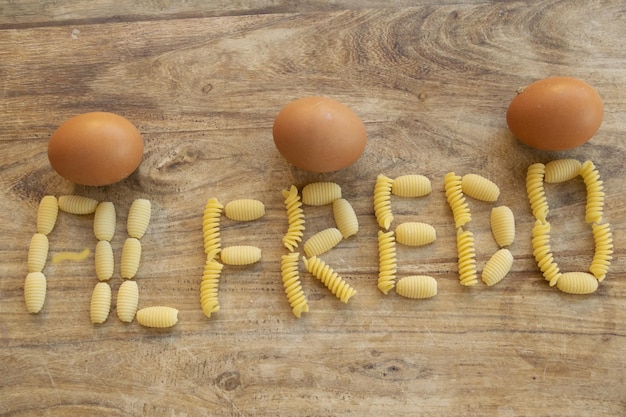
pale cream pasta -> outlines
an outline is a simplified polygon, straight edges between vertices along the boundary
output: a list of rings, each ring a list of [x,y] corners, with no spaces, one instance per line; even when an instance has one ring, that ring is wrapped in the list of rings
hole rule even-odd
[[[120,264],[121,270],[121,278],[130,279],[134,278],[138,270],[141,258],[142,248],[139,239],[130,237],[126,239],[122,248],[121,260]]]
[[[508,274],[512,267],[513,263],[513,255],[508,249],[502,248],[495,252],[486,263],[483,268],[481,275],[482,281],[488,286],[492,286],[498,283]]]
[[[351,287],[342,277],[323,261],[315,256],[310,258],[302,257],[306,270],[318,279],[340,300],[345,303],[347,303],[351,297],[355,295],[356,290]]]
[[[100,202],[96,209],[94,217],[94,231],[95,237],[99,240],[111,241],[114,235],[116,227],[116,212],[114,204],[111,202]]]
[[[301,283],[298,266],[299,258],[299,252],[292,252],[281,257],[281,274],[284,290],[293,313],[298,318],[300,318],[303,312],[308,312],[309,308],[307,300],[302,288]]]
[[[422,175],[411,174],[409,175],[404,175],[393,179],[391,193],[396,196],[413,198],[426,196],[432,192],[432,186],[430,180],[426,177]]]
[[[73,195],[63,195],[58,198],[58,206],[60,210],[67,213],[74,214],[83,215],[96,213],[95,212],[98,205],[98,201],[94,199],[85,196]]]
[[[595,222],[592,227],[595,248],[593,258],[589,270],[599,282],[603,281],[606,276],[612,259],[613,249],[613,239],[610,225],[606,223],[598,225]]]
[[[396,249],[394,231],[389,231],[385,232],[379,229],[378,234],[378,245],[379,267],[377,286],[380,291],[384,294],[388,294],[389,291],[394,288],[396,279],[397,265]]]
[[[499,198],[500,190],[496,184],[483,176],[476,174],[465,174],[461,180],[461,188],[464,194],[465,195],[481,201],[494,202]]]
[[[452,212],[455,225],[457,229],[465,225],[472,220],[469,206],[464,196],[461,185],[462,177],[457,175],[453,172],[450,172],[445,175],[444,179],[445,195]]]
[[[117,317],[123,322],[129,323],[134,320],[138,308],[139,296],[139,291],[137,282],[134,280],[124,280],[120,286],[117,293],[116,306]]]
[[[256,199],[236,199],[238,200],[233,200],[226,204],[224,208],[224,214],[228,219],[236,221],[251,221],[259,219],[265,215],[265,207],[264,203]]]
[[[536,163],[531,165],[530,165],[527,171],[526,182],[526,191],[530,204],[532,213],[535,218],[544,222],[546,221],[549,211],[547,200],[544,187],[545,165],[541,163]]]
[[[226,247],[222,249],[220,257],[222,262],[227,265],[231,265],[240,266],[253,264],[260,261],[262,256],[261,250],[259,247],[247,245],[238,245],[234,246]]]
[[[90,316],[92,324],[101,324],[106,321],[110,313],[112,293],[109,284],[105,282],[98,282],[94,288],[91,299],[90,308]]]
[[[461,284],[465,286],[472,286],[477,284],[477,276],[476,259],[474,241],[474,236],[472,232],[468,230],[464,231],[461,227],[457,231],[457,241],[458,263],[459,279]]]
[[[501,248],[510,246],[514,242],[515,236],[515,219],[512,210],[507,206],[500,206],[492,208],[490,216],[490,225],[492,234],[496,242]]]
[[[302,201],[305,205],[316,206],[320,206],[330,204],[337,199],[342,198],[342,194],[341,187],[337,184],[333,182],[316,182],[305,185],[302,190]]]
[[[424,275],[405,276],[398,281],[396,287],[396,293],[401,296],[413,299],[422,299],[431,298],[437,295],[437,282],[433,277]]]
[[[179,311],[173,307],[163,306],[153,306],[144,308],[137,311],[136,316],[137,322],[144,327],[157,328],[170,328],[177,324]]]
[[[297,187],[292,184],[289,190],[283,190],[282,194],[284,198],[284,202],[287,213],[288,225],[288,229],[282,239],[283,246],[292,253],[302,240],[305,228],[305,218],[301,200]]]
[[[114,259],[113,250],[111,245],[109,241],[105,240],[101,240],[96,244],[95,255],[95,265],[96,275],[99,281],[106,281],[110,279],[113,275],[114,271]]]
[[[333,201],[333,214],[337,227],[345,239],[346,239],[358,233],[359,227],[358,219],[353,207],[347,200],[341,198]]]
[[[54,228],[57,220],[59,208],[57,198],[51,195],[46,195],[41,200],[38,207],[37,218],[37,232],[43,234],[48,235]]]
[[[304,252],[308,257],[317,256],[327,252],[339,244],[343,240],[343,236],[339,229],[331,227],[318,232],[310,237],[305,243],[303,247]]]
[[[381,174],[377,176],[374,191],[374,207],[375,215],[378,225],[385,230],[389,230],[394,218],[391,206],[391,192],[393,184],[393,180],[385,175]]]
[[[556,285],[558,289],[565,293],[574,294],[590,294],[594,292],[598,289],[598,280],[591,274],[584,272],[567,272],[562,274]]]
[[[424,246],[433,243],[436,239],[436,230],[432,225],[420,222],[405,222],[400,224],[396,227],[395,234],[396,242],[408,246]]]
[[[224,265],[211,257],[207,257],[204,268],[200,289],[200,302],[201,308],[206,317],[210,318],[211,314],[217,312],[220,308],[218,296],[219,282],[222,270]]]
[[[586,200],[585,219],[587,223],[595,223],[600,224],[602,221],[604,205],[604,195],[605,197],[603,182],[600,178],[599,173],[592,161],[586,161],[582,164],[580,174],[585,184],[587,196]]]
[[[32,237],[29,246],[27,264],[28,272],[41,272],[45,265],[48,256],[49,248],[49,241],[47,235],[40,233],[35,233]]]
[[[147,230],[150,221],[152,208],[150,200],[144,199],[137,199],[132,202],[128,213],[127,222],[127,231],[129,236],[134,238],[141,239]]]
[[[548,162],[545,167],[544,183],[558,183],[567,181],[577,177],[580,173],[582,165],[579,160],[571,159],[561,159]]]
[[[39,313],[43,307],[45,301],[46,295],[47,284],[45,275],[41,272],[31,272],[27,274],[24,285],[24,295],[27,311],[34,314]]]

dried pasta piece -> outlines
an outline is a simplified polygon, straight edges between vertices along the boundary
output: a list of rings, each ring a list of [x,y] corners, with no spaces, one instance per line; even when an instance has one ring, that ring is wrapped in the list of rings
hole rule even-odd
[[[308,312],[309,308],[306,297],[302,289],[298,267],[299,258],[300,254],[297,252],[292,252],[281,257],[281,274],[284,290],[294,315],[298,318],[300,318],[303,312]]]
[[[599,282],[602,282],[605,278],[612,259],[613,249],[613,239],[610,225],[608,223],[600,224],[593,223],[592,226],[595,248],[594,255],[589,270]]]
[[[27,274],[24,285],[24,294],[26,307],[28,312],[35,314],[40,312],[44,304],[46,296],[46,290],[47,284],[45,275],[41,272],[31,272]]]
[[[117,293],[116,308],[118,318],[123,322],[129,323],[133,321],[135,317],[138,308],[139,294],[138,286],[136,280],[124,280],[120,286]]]
[[[490,220],[490,224],[492,233],[496,242],[501,248],[510,246],[513,242],[515,238],[515,219],[512,210],[506,206],[499,206],[491,209]]]
[[[95,237],[99,240],[111,241],[114,235],[116,226],[116,211],[113,202],[100,202],[96,209],[94,217],[94,231]]]
[[[220,310],[218,295],[219,281],[224,265],[211,257],[207,257],[204,268],[200,290],[200,302],[202,310],[206,317],[210,318],[211,314]]]
[[[95,212],[98,205],[98,201],[94,199],[85,196],[73,195],[63,195],[58,198],[58,205],[60,210],[67,213],[74,214],[83,215],[96,213]]]
[[[316,182],[305,185],[302,190],[302,202],[307,205],[314,206],[320,206],[330,204],[337,199],[342,198],[342,193],[341,188],[338,184],[331,182]]]
[[[413,174],[409,175],[405,175],[398,177],[393,180],[391,192],[394,195],[401,197],[408,197],[413,198],[426,196],[432,192],[432,186],[430,180],[426,177],[422,175],[416,175]]]
[[[112,276],[114,271],[114,259],[112,247],[109,241],[105,240],[101,240],[96,244],[95,255],[95,266],[96,274],[97,278],[101,281],[105,281],[109,280]]]
[[[533,255],[546,281],[549,281],[551,287],[557,284],[562,275],[560,269],[555,261],[551,251],[550,240],[550,231],[551,227],[549,222],[543,222],[540,220],[536,220],[532,230],[532,239]]]
[[[378,230],[378,244],[379,266],[378,282],[377,285],[378,289],[385,294],[395,287],[396,274],[397,270],[397,263],[394,231],[383,232],[382,230]]]
[[[585,161],[581,167],[580,174],[585,184],[587,196],[586,200],[585,219],[587,223],[595,223],[600,224],[602,221],[604,205],[604,198],[605,194],[603,190],[603,183],[600,179],[599,173],[592,161]]]
[[[333,213],[336,224],[342,235],[346,239],[356,234],[359,229],[359,223],[355,212],[351,204],[345,199],[341,198],[334,201],[333,204]]]
[[[265,206],[263,202],[255,199],[236,199],[238,200],[233,200],[226,204],[224,208],[224,213],[227,218],[236,221],[251,221],[259,219],[265,215]]]
[[[567,272],[562,274],[557,284],[557,288],[563,292],[571,294],[589,294],[595,292],[598,287],[598,280],[591,274],[584,272]]]
[[[394,218],[391,207],[391,192],[393,184],[393,180],[380,173],[377,178],[374,190],[374,210],[378,225],[385,230],[389,230]]]
[[[134,278],[138,270],[140,262],[142,249],[139,239],[131,237],[126,239],[122,248],[121,260],[120,264],[121,270],[121,278],[130,279]]]
[[[221,250],[220,227],[220,221],[223,208],[222,204],[215,198],[209,198],[205,206],[203,213],[203,221],[202,225],[203,233],[203,241],[205,254],[213,253],[216,256]]]
[[[582,165],[579,160],[571,159],[561,159],[548,162],[545,166],[545,170],[544,183],[561,183],[572,179],[579,176]]]
[[[471,215],[468,203],[467,203],[463,193],[461,185],[462,181],[462,177],[457,175],[453,172],[450,172],[445,175],[444,179],[445,195],[452,212],[455,224],[457,229],[467,224],[471,219]]]
[[[474,237],[473,233],[469,230],[465,231],[460,227],[457,231],[457,240],[458,262],[459,278],[461,285],[470,286],[476,285],[477,281],[477,274],[475,254]]]
[[[141,239],[144,235],[150,222],[151,212],[151,204],[150,200],[144,199],[135,199],[132,203],[129,209],[127,220],[127,231],[129,236],[134,238]]]
[[[38,206],[37,219],[37,232],[43,234],[48,235],[54,228],[57,219],[59,208],[57,198],[51,195],[47,195],[42,198]]]
[[[94,288],[91,299],[90,310],[90,316],[92,324],[103,324],[107,319],[110,311],[112,294],[109,284],[105,282],[98,282]]]
[[[467,174],[462,177],[461,186],[463,194],[481,201],[494,202],[499,198],[500,190],[496,184],[490,180],[478,174]]]
[[[488,286],[493,286],[502,280],[509,272],[513,264],[513,255],[508,249],[502,248],[495,252],[487,262],[483,268],[481,276],[482,281]]]
[[[396,240],[398,243],[409,246],[421,246],[433,243],[436,239],[436,231],[434,227],[428,224],[420,222],[406,222],[398,225],[395,230]]]
[[[549,212],[549,208],[546,197],[544,187],[545,165],[541,163],[536,163],[531,165],[530,165],[527,171],[526,182],[526,189],[532,212],[535,218],[545,223]]]
[[[302,240],[305,228],[305,218],[303,209],[301,208],[302,204],[296,185],[291,185],[290,190],[283,190],[282,194],[284,198],[284,202],[287,213],[288,223],[288,229],[282,240],[283,246],[292,253]]]
[[[323,261],[315,256],[310,258],[302,257],[306,270],[320,280],[335,296],[346,304],[349,300],[356,292],[351,286],[330,267]]]
[[[91,252],[89,248],[85,248],[80,252],[63,252],[55,253],[52,257],[52,264],[56,264],[65,261],[77,261],[75,262],[81,261],[85,259],[89,256]]]
[[[48,256],[49,246],[49,241],[47,235],[40,233],[35,233],[32,237],[30,243],[28,253],[28,258],[27,262],[28,272],[41,272],[45,265]]]
[[[143,326],[153,328],[169,328],[174,326],[178,321],[178,310],[172,307],[164,306],[152,306],[137,310],[136,317],[138,323]]]
[[[401,296],[413,299],[422,299],[431,298],[437,295],[437,282],[433,277],[424,275],[405,276],[398,281],[396,287],[396,293]]]
[[[342,241],[343,237],[338,228],[330,227],[319,232],[310,237],[305,243],[303,247],[305,254],[309,257],[318,256],[330,250]]]
[[[253,264],[261,260],[261,250],[259,247],[246,245],[240,245],[236,246],[224,247],[221,252],[221,262],[227,265],[235,265],[237,266]]]

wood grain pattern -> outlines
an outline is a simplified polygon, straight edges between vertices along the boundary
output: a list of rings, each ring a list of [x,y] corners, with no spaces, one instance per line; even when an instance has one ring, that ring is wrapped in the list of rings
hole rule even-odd
[[[515,2],[444,1],[356,2],[298,2],[250,0],[235,2],[134,2],[114,8],[105,1],[38,2],[33,0],[0,4],[0,208],[3,238],[0,242],[0,416],[36,416],[309,415],[622,416],[626,411],[624,355],[626,351],[625,168],[626,8],[621,0]],[[530,238],[533,222],[524,187],[527,166],[560,158],[594,161],[607,188],[605,216],[614,229],[615,260],[595,295],[573,296],[548,286],[534,262]],[[47,299],[39,315],[26,312],[23,293],[29,240],[36,231],[37,204],[43,196],[73,193],[116,204],[118,222],[112,245],[116,262],[111,284],[114,302],[121,282],[119,263],[129,205],[139,197],[152,201],[152,218],[142,242],[142,262],[135,278],[139,288],[139,308],[165,304],[181,311],[173,329],[146,329],[135,322],[123,324],[113,312],[105,323],[94,327],[89,320],[90,295],[95,283],[93,217],[60,213],[50,240],[50,254],[91,248],[91,255],[81,262],[46,263]],[[360,231],[321,257],[358,292],[345,305],[301,267],[302,285],[311,310],[298,319],[292,314],[280,277],[281,240],[288,226],[281,190],[318,181],[336,181],[358,216]],[[498,202],[513,210],[517,224],[512,271],[496,286],[461,287],[458,281],[455,231],[442,182],[448,171],[480,174],[494,181],[502,190]],[[517,88],[553,74],[583,78],[601,92],[606,119],[590,143],[568,152],[548,153],[523,147],[508,131],[503,114]],[[289,100],[311,94],[330,96],[353,109],[364,120],[370,140],[364,155],[353,167],[331,174],[308,174],[289,166],[274,148],[270,129],[276,114]],[[71,116],[93,110],[119,112],[138,126],[146,142],[144,162],[129,179],[108,187],[73,186],[55,174],[46,159],[47,140],[56,127]],[[393,177],[409,174],[426,175],[434,188],[427,197],[391,199],[396,222],[421,221],[435,226],[438,240],[425,248],[398,247],[398,276],[430,275],[438,281],[438,296],[427,300],[411,300],[377,290],[377,233],[372,194],[377,174]],[[200,285],[204,264],[201,212],[210,196],[222,202],[251,197],[265,203],[266,215],[251,224],[221,219],[222,245],[253,245],[262,248],[262,262],[246,267],[225,266],[219,282],[220,311],[206,318],[200,307]],[[553,250],[562,269],[586,271],[593,257],[593,234],[584,220],[585,184],[578,178],[563,184],[547,184]],[[470,200],[479,271],[497,248],[488,224],[492,203]],[[331,207],[306,207],[305,239],[334,224]]]

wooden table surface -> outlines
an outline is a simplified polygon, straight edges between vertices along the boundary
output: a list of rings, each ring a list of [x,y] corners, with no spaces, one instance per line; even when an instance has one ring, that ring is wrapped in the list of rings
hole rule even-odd
[[[365,416],[623,416],[626,412],[626,263],[623,259],[626,223],[626,118],[626,11],[623,0],[515,2],[457,1],[379,1],[291,2],[283,0],[156,2],[48,2],[0,2],[0,252],[0,416]],[[532,255],[531,229],[534,222],[524,186],[528,165],[563,158],[594,161],[606,188],[605,219],[612,225],[615,251],[609,274],[593,295],[567,295],[545,282]],[[288,225],[281,190],[318,181],[335,181],[358,215],[360,232],[322,256],[358,293],[344,305],[300,265],[302,285],[311,310],[298,320],[291,312],[280,277],[281,239]],[[582,78],[598,90],[605,104],[604,124],[586,145],[566,152],[541,152],[520,144],[506,127],[505,111],[517,88],[554,74]],[[47,159],[47,141],[54,130],[69,117],[90,111],[111,111],[125,116],[141,130],[145,141],[144,161],[130,179],[105,187],[75,186],[54,173]],[[369,136],[366,151],[354,166],[329,174],[308,174],[289,165],[273,146],[272,125],[277,112],[290,100],[309,95],[330,96],[351,108],[363,119]],[[27,313],[23,292],[28,248],[35,226],[38,203],[44,195],[78,194],[114,203],[117,211],[112,313],[103,325],[92,325],[89,316],[90,297],[95,283],[93,217],[61,213],[50,237],[50,253],[44,272],[48,280],[47,298],[40,314]],[[499,285],[466,287],[459,285],[455,231],[443,188],[443,177],[449,172],[480,174],[493,180],[503,190],[497,203],[470,202],[479,271],[497,247],[489,229],[489,212],[497,204],[511,207],[517,220],[513,270]],[[437,279],[439,295],[429,300],[411,300],[377,290],[378,259],[372,194],[376,177],[381,173],[393,178],[406,174],[423,174],[432,181],[433,193],[421,199],[392,199],[396,222],[421,221],[435,226],[438,239],[430,246],[410,249],[398,246],[398,277],[423,273]],[[219,289],[220,311],[207,319],[200,308],[199,290],[203,269],[202,212],[211,196],[223,203],[249,197],[265,202],[266,216],[250,223],[221,220],[222,245],[252,244],[262,248],[262,262],[246,267],[224,266]],[[138,197],[151,200],[153,208],[137,279],[141,306],[166,305],[179,309],[179,323],[171,329],[157,330],[118,320],[114,298],[121,283],[119,262],[129,204]],[[581,178],[547,187],[554,256],[563,271],[587,271],[594,249],[590,227],[584,222],[585,188]],[[334,224],[330,207],[305,207],[307,237]],[[57,252],[80,252],[87,247],[92,253],[83,261],[50,262]]]

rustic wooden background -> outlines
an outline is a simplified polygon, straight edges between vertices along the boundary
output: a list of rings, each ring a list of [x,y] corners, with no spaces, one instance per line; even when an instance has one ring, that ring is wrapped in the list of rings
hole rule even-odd
[[[623,0],[565,1],[302,1],[271,0],[156,2],[2,0],[0,4],[0,350],[0,416],[276,416],[453,416],[623,416],[626,412],[626,263],[623,259],[626,227],[626,118],[626,8]],[[113,243],[117,261],[126,235],[125,220],[131,200],[148,197],[154,206],[138,277],[141,306],[164,304],[181,310],[176,327],[161,331],[121,323],[113,310],[105,325],[89,323],[89,298],[96,281],[92,255],[83,262],[47,263],[48,297],[40,315],[28,315],[22,298],[27,252],[41,196],[74,193],[115,202],[119,221]],[[593,296],[570,296],[546,285],[533,259],[529,235],[533,222],[523,184],[529,164],[566,157],[595,162],[606,185],[606,217],[614,229],[615,257],[608,276]],[[280,279],[281,238],[287,227],[281,189],[321,180],[336,181],[358,213],[361,230],[324,257],[358,292],[346,306],[304,270],[300,273],[311,311],[298,320],[291,314]],[[513,272],[495,287],[464,288],[458,284],[454,227],[443,191],[443,176],[450,171],[481,174],[494,180],[503,190],[498,204],[510,205],[518,219]],[[605,120],[590,143],[565,153],[538,152],[521,145],[506,128],[504,113],[517,88],[553,74],[580,77],[598,89],[605,103]],[[60,123],[77,114],[97,110],[117,112],[135,123],[146,138],[145,159],[136,174],[116,185],[93,188],[72,185],[55,174],[47,161],[47,139]],[[271,131],[274,116],[289,100],[312,94],[332,97],[352,108],[365,122],[370,142],[357,164],[333,174],[311,175],[287,165],[273,146]],[[371,194],[378,173],[393,177],[414,172],[431,178],[434,193],[422,199],[392,201],[398,221],[422,220],[435,226],[439,239],[430,247],[399,250],[399,275],[428,274],[438,279],[439,296],[420,302],[377,291],[376,225]],[[201,230],[202,207],[210,196],[224,202],[248,196],[266,203],[267,216],[251,224],[222,221],[222,244],[254,244],[263,248],[263,261],[251,267],[225,267],[220,285],[221,310],[208,320],[199,308],[199,287],[204,261]],[[587,270],[593,250],[591,233],[583,218],[585,191],[581,180],[548,187],[555,257],[563,270]],[[91,216],[60,215],[49,254],[95,248]],[[479,268],[496,248],[487,223],[492,204],[471,202]],[[329,207],[306,208],[307,236],[333,224]],[[114,295],[121,282],[118,265],[111,283]]]

